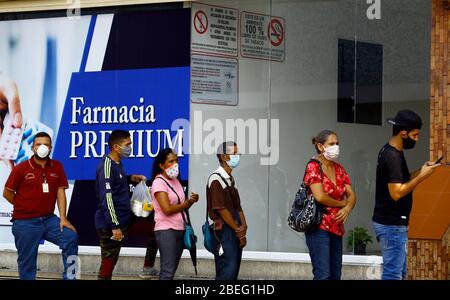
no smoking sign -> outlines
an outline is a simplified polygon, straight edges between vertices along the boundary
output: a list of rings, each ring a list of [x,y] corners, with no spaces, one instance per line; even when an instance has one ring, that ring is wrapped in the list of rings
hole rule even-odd
[[[196,3],[193,3],[191,10],[191,53],[198,53],[220,55],[233,57],[237,57],[238,53],[238,21],[239,11],[236,9],[219,6]]]
[[[197,12],[196,13],[194,17],[194,27],[197,33],[202,34],[203,34],[207,31],[208,27],[208,18],[206,14],[202,11],[201,10]]]
[[[268,27],[268,36],[272,46],[277,47],[282,44],[282,43],[284,39],[284,28],[281,22],[277,19],[272,19],[269,24]]]
[[[282,17],[280,17],[244,11],[241,13],[240,32],[240,49],[242,57],[275,61],[279,62],[283,62],[285,58],[286,28],[285,21]]]

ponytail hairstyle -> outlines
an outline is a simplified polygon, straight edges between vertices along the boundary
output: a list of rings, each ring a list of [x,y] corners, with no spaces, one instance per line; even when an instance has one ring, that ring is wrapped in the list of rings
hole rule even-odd
[[[312,143],[314,146],[318,154],[320,154],[321,153],[318,147],[318,145],[319,143],[323,145],[327,140],[330,135],[337,135],[336,133],[330,130],[322,130],[318,135],[312,138]]]

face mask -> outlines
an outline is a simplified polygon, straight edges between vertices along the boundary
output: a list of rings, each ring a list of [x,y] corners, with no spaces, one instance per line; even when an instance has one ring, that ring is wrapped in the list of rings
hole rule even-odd
[[[120,156],[123,158],[128,158],[130,156],[131,152],[131,147],[129,146],[122,147],[119,145],[118,145],[121,149]]]
[[[41,159],[47,158],[46,157],[48,156],[49,152],[49,148],[45,145],[41,145],[37,148],[36,153]]]
[[[403,139],[403,148],[406,149],[411,149],[415,147],[416,141],[411,138],[409,136],[405,139]]]
[[[239,165],[240,161],[240,155],[230,155],[230,159],[231,160],[227,161],[228,166],[233,169],[235,168]]]
[[[332,145],[334,146],[330,146],[326,148],[325,149],[324,156],[327,160],[331,160],[333,161],[338,159],[340,151],[339,146],[340,145]]]
[[[176,163],[174,164],[165,170],[166,173],[169,178],[173,179],[177,177],[178,177],[179,173],[179,167],[178,163]]]

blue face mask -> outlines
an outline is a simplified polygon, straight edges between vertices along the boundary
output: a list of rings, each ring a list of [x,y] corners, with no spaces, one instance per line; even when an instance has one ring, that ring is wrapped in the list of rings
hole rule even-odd
[[[121,149],[121,150],[120,154],[121,158],[128,158],[131,154],[131,148],[130,146],[126,146],[122,147],[123,146],[118,145]]]
[[[229,155],[231,160],[227,161],[228,166],[233,169],[237,167],[239,165],[240,161],[240,155]]]

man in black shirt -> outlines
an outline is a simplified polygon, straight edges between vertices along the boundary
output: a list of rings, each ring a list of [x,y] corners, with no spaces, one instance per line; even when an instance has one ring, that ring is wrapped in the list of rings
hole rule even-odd
[[[409,219],[412,206],[412,194],[415,187],[431,175],[438,164],[427,162],[417,171],[410,173],[403,153],[403,149],[412,149],[419,138],[419,133],[422,126],[421,118],[414,112],[410,110],[400,110],[395,117],[387,120],[393,127],[393,135],[387,144],[379,151],[376,178],[376,202],[372,220],[377,239],[380,243],[383,259],[383,280],[400,280],[406,278],[406,268],[408,229]]]

